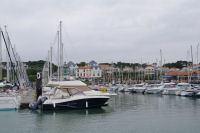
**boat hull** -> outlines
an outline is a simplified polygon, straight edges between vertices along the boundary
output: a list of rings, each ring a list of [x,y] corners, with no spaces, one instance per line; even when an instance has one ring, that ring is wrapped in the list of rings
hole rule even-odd
[[[141,88],[139,89],[135,89],[133,90],[137,93],[144,93],[146,89],[145,88]]]
[[[180,89],[167,89],[165,90],[164,90],[162,94],[167,95],[175,95],[179,92],[177,91],[180,91]]]
[[[182,91],[180,95],[182,96],[189,97],[195,96],[195,92],[189,91]]]
[[[15,110],[19,108],[19,101],[17,97],[0,97],[0,111],[6,111]]]
[[[49,103],[45,104],[45,103],[41,105],[41,109],[44,110],[62,110],[77,109],[83,109],[96,108],[100,108],[100,107],[105,105],[105,104],[108,100],[110,98],[90,98],[86,99],[82,99],[63,101],[55,103]]]
[[[162,90],[160,89],[147,89],[145,92],[145,93],[150,94],[158,94],[162,93]]]

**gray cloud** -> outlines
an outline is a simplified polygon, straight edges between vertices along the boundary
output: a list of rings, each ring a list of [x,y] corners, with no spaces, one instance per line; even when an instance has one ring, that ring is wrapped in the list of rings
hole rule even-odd
[[[169,0],[165,1],[155,0],[145,0],[141,1],[135,0],[61,0],[47,0],[41,1],[37,0],[33,1],[21,0],[1,0],[0,9],[0,26],[8,25],[8,30],[10,34],[12,41],[16,46],[17,50],[24,60],[33,60],[44,59],[47,55],[47,51],[54,40],[59,20],[63,20],[63,40],[65,47],[65,60],[72,60],[76,62],[83,61],[88,61],[93,59],[99,62],[123,61],[130,62],[140,62],[142,58],[143,62],[152,62],[159,58],[159,50],[163,49],[164,57],[168,62],[182,59],[186,60],[187,51],[191,45],[195,46],[199,42],[200,32],[199,28],[200,20],[199,16],[200,12],[200,2],[196,0]],[[54,56],[56,56],[56,49],[54,49]]]

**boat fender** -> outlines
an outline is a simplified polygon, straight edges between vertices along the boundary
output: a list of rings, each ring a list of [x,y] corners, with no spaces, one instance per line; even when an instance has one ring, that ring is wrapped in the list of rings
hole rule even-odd
[[[88,101],[86,101],[86,108],[88,108]]]
[[[107,91],[106,88],[101,88],[101,91],[104,93]]]
[[[54,102],[53,105],[54,109],[56,106],[56,104]]]

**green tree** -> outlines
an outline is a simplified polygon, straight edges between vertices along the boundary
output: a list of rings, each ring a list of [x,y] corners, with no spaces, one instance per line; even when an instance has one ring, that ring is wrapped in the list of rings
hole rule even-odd
[[[182,69],[184,67],[188,66],[189,64],[189,66],[193,64],[191,62],[183,61],[178,61],[174,63],[169,63],[162,65],[165,67],[174,68],[172,67]]]
[[[86,66],[86,62],[81,62],[76,65],[80,67],[81,66]]]

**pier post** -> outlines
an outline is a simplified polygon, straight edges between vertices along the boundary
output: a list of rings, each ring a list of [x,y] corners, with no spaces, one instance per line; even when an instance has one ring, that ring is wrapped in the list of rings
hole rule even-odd
[[[37,73],[36,87],[36,99],[37,101],[38,97],[42,95],[42,77],[41,73]]]

